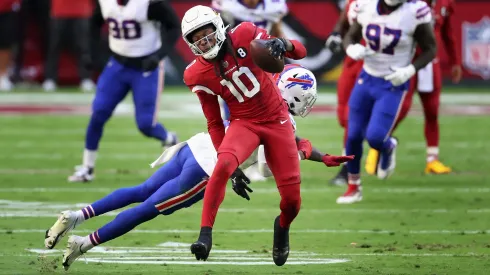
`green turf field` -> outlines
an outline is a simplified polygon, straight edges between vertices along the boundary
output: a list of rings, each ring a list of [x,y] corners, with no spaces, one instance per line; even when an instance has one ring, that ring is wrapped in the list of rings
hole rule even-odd
[[[453,274],[487,274],[490,267],[490,172],[488,168],[490,145],[487,141],[489,134],[488,95],[483,95],[461,107],[456,100],[444,99],[446,111],[441,119],[441,159],[456,171],[451,175],[435,176],[424,175],[425,149],[423,134],[423,118],[415,111],[396,133],[400,140],[396,174],[387,181],[380,181],[373,177],[364,177],[364,201],[354,205],[335,205],[335,199],[344,192],[344,188],[328,186],[327,182],[338,170],[315,163],[302,162],[302,209],[291,230],[291,254],[285,267],[275,267],[271,258],[273,220],[278,213],[279,197],[273,181],[251,184],[254,191],[249,202],[239,197],[229,188],[216,222],[213,251],[208,262],[196,262],[187,245],[196,240],[199,231],[201,203],[170,216],[162,216],[140,226],[132,233],[102,245],[86,254],[69,269],[68,274]],[[95,181],[89,184],[70,184],[65,181],[74,166],[81,163],[84,133],[89,116],[81,114],[0,114],[0,274],[62,274],[61,257],[67,238],[63,239],[54,251],[46,251],[43,245],[44,231],[54,223],[59,212],[68,209],[76,210],[100,198],[115,188],[139,184],[154,171],[148,166],[161,152],[158,142],[142,137],[137,131],[133,117],[123,107],[107,125],[101,145]],[[196,108],[195,99],[169,95],[162,105],[161,119],[169,129],[176,130],[183,139],[205,129],[205,122],[198,109],[194,114],[189,108]],[[297,119],[298,134],[309,139],[323,151],[339,155],[342,132],[332,114],[314,114],[304,119]],[[64,95],[34,93],[16,98],[12,93],[0,95],[0,106],[22,105],[72,105],[87,106],[92,95],[78,95],[71,101]],[[112,219],[116,212],[85,222],[73,232],[85,236]],[[451,108],[471,111],[451,115]],[[319,100],[320,104],[329,104],[328,100]]]

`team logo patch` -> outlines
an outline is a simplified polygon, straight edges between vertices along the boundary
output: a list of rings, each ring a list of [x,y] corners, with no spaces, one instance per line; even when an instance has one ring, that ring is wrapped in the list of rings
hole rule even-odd
[[[248,55],[247,50],[243,47],[241,47],[237,49],[237,56],[240,58],[244,58]]]
[[[313,87],[314,82],[313,78],[309,75],[307,74],[303,74],[305,75],[299,76],[295,75],[294,78],[288,78],[287,80],[289,83],[284,87],[288,89],[297,85],[300,85],[303,90],[305,90],[309,89]]]
[[[480,76],[486,80],[490,79],[490,18],[486,16],[476,23],[463,22],[462,30],[463,40],[463,63],[466,69]]]

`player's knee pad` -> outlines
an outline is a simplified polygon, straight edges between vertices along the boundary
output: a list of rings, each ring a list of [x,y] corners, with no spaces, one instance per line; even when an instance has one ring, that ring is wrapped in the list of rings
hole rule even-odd
[[[366,139],[370,147],[377,150],[381,150],[382,149],[384,144],[384,140],[386,136],[386,133],[382,133],[381,131],[371,131],[373,132],[368,132],[366,135]]]
[[[219,176],[223,176],[229,178],[233,172],[237,169],[239,164],[237,159],[236,156],[231,153],[225,152],[218,154],[218,158],[216,166],[213,173],[213,176],[218,176],[217,172],[218,174],[219,172]]]
[[[296,213],[298,213],[300,209],[301,203],[300,186],[299,182],[298,184],[293,184],[281,186],[278,187],[279,192],[281,196],[281,198],[280,207],[282,211],[288,211]]]
[[[149,120],[151,121],[138,121],[137,123],[139,131],[144,135],[148,137],[150,137],[152,136],[152,132],[154,127],[153,125],[153,121]]]
[[[90,124],[93,125],[99,125],[101,126],[105,124],[111,116],[112,112],[112,111],[103,110],[101,109],[97,109],[99,110],[94,110],[91,116],[91,119]]]
[[[275,175],[275,178],[277,186],[280,188],[284,186],[294,185],[298,185],[301,183],[301,179],[299,174],[294,174],[296,175],[289,175],[283,176],[279,175]]]
[[[348,146],[348,144],[352,144],[361,143],[363,142],[363,136],[361,131],[349,131],[347,133],[346,146]],[[348,129],[350,130],[350,128]]]
[[[424,104],[424,114],[426,121],[437,121],[438,119],[438,104],[430,103],[426,104]]]

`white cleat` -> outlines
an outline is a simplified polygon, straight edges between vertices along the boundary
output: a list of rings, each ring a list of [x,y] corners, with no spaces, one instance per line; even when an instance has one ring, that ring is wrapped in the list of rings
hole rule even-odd
[[[69,269],[69,268],[76,260],[77,259],[87,251],[82,251],[82,247],[84,243],[85,238],[80,236],[73,235],[68,238],[67,248],[63,255],[63,259],[62,264],[65,271]]]
[[[359,185],[349,184],[348,187],[347,191],[341,196],[337,198],[336,203],[339,204],[351,204],[362,201],[362,187]]]
[[[61,213],[57,220],[51,228],[46,231],[45,238],[45,247],[49,249],[53,249],[56,245],[67,233],[73,229],[83,221],[79,219],[74,211],[67,210],[62,212]]]
[[[386,169],[382,169],[381,165],[384,160],[383,159],[383,155],[384,154],[380,153],[377,171],[377,177],[380,179],[386,179],[394,173],[396,165],[396,149],[398,144],[398,140],[394,137],[390,137],[391,140],[394,145],[389,157],[390,158],[388,167]]]
[[[95,176],[94,176],[93,172],[91,172],[89,168],[85,166],[77,166],[76,165],[74,174],[68,177],[68,181],[71,182],[89,182],[93,180]]]
[[[168,131],[166,140],[162,142],[162,145],[164,149],[167,149],[177,144],[178,142],[178,138],[176,133],[172,132],[169,132]]]

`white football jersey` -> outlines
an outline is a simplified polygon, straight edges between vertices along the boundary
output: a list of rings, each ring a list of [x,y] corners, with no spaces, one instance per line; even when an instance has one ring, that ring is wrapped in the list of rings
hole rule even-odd
[[[212,0],[212,8],[218,10],[223,18],[227,21],[231,22],[234,21],[236,25],[245,21],[252,22],[259,27],[263,28],[270,32],[273,24],[279,22],[288,12],[288,8],[285,0],[264,0],[259,3],[255,9],[251,9],[243,5],[240,0]]]
[[[142,57],[153,53],[161,47],[160,23],[148,20],[148,9],[150,0],[136,0],[130,1],[124,6],[118,5],[116,0],[99,0],[100,5],[103,17],[107,22],[109,27],[109,48],[115,53],[127,57]]]
[[[362,33],[367,46],[376,52],[375,54],[368,56],[364,58],[364,69],[367,73],[376,77],[384,77],[392,72],[391,67],[398,68],[407,66],[411,63],[415,50],[414,32],[418,25],[432,22],[431,8],[424,1],[410,0],[404,3],[398,8],[389,14],[380,14],[378,7],[378,1],[368,0],[357,0],[356,5],[351,5],[352,12],[356,14],[355,17],[357,21],[362,27]]]

